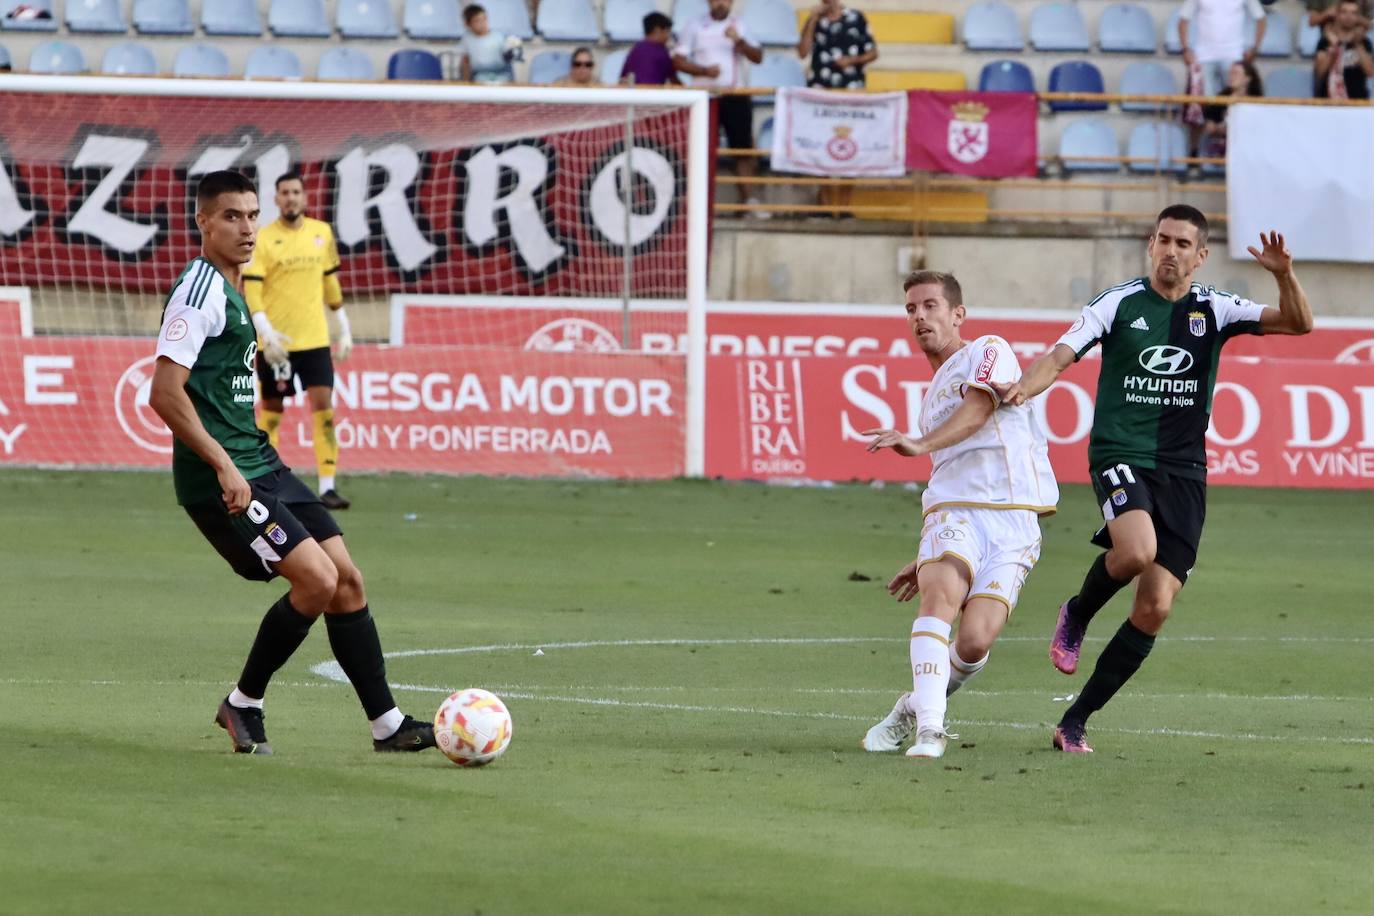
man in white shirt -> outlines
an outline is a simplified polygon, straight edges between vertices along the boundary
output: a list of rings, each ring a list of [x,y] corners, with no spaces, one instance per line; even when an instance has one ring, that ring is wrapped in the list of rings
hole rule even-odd
[[[692,85],[724,90],[740,88],[745,85],[741,57],[756,65],[763,60],[762,48],[750,41],[743,23],[732,12],[733,0],[710,0],[708,15],[689,22],[683,28],[673,58],[676,69],[693,77]],[[721,94],[718,98],[718,118],[731,149],[752,149],[754,145],[752,122],[752,102],[748,95]],[[753,177],[756,171],[755,160],[749,156],[735,159],[736,175],[745,179]],[[759,204],[752,185],[741,185],[741,191],[750,204]],[[762,211],[755,211],[759,215],[767,215]]]
[[[991,334],[966,343],[958,334],[965,317],[961,288],[953,275],[921,270],[905,278],[906,316],[912,332],[935,372],[923,396],[917,440],[893,428],[868,430],[870,452],[886,447],[908,457],[931,454],[933,469],[923,500],[924,521],[917,557],[896,574],[887,589],[900,602],[920,594],[920,612],[912,628],[910,647],[913,690],[901,695],[890,714],[869,730],[862,743],[866,751],[896,751],[914,730],[916,739],[905,755],[914,758],[940,758],[950,737],[943,728],[948,696],[986,665],[992,645],[1017,602],[1019,591],[1041,553],[1038,517],[1056,512],[1058,489],[1048,457],[1047,440],[1028,404],[1004,408],[995,387],[1019,378],[1020,366],[1007,341]],[[959,619],[958,638],[950,642],[954,620]]]
[[[1257,54],[1266,30],[1266,14],[1260,0],[1186,0],[1182,8],[1178,26],[1184,61],[1193,74],[1195,66],[1201,70],[1201,94],[1214,97],[1226,86],[1228,70],[1234,63],[1251,61]],[[1247,49],[1244,45],[1246,15],[1256,22],[1253,44]]]

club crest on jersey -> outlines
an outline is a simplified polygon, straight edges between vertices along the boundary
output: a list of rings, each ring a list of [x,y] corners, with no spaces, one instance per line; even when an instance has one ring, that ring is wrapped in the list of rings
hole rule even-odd
[[[1193,336],[1198,337],[1204,337],[1206,333],[1207,327],[1206,315],[1202,312],[1190,312],[1188,316],[1189,320],[1189,329]]]
[[[316,247],[323,247],[324,241],[322,237],[317,234],[314,238],[314,242]]]
[[[287,532],[276,523],[270,523],[264,532],[267,538],[277,545],[282,547],[286,542],[288,537]]]
[[[1111,500],[1114,505],[1119,506],[1123,506],[1126,504],[1128,497],[1126,491],[1123,489],[1116,489],[1111,495]]]

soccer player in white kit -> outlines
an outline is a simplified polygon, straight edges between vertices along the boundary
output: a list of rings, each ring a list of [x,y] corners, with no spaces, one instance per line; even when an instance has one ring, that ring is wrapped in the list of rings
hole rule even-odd
[[[868,429],[870,452],[887,447],[907,457],[931,454],[933,470],[923,497],[923,524],[918,553],[890,582],[887,590],[901,602],[920,594],[920,612],[912,628],[910,646],[913,688],[900,696],[890,714],[866,733],[862,747],[873,752],[896,751],[913,732],[917,735],[905,755],[914,758],[943,757],[949,736],[945,729],[946,698],[986,665],[991,647],[1016,604],[1020,589],[1040,554],[1039,516],[1055,513],[1059,492],[1050,463],[1046,439],[1028,404],[1007,408],[993,387],[1020,378],[1020,365],[1006,340],[991,334],[965,343],[958,331],[966,316],[960,285],[951,274],[919,270],[904,279],[906,316],[912,332],[935,372],[923,396],[916,440],[894,429]],[[950,640],[956,617],[959,621],[957,638]]]

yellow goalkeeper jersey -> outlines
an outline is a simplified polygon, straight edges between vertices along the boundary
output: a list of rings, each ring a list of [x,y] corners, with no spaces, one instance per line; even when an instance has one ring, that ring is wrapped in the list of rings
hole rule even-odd
[[[299,229],[290,229],[277,219],[259,231],[253,259],[244,271],[245,300],[253,313],[265,311],[273,327],[290,339],[289,350],[293,352],[328,347],[330,342],[324,306],[337,307],[342,304],[342,294],[337,275],[340,263],[332,228],[326,222],[304,217]]]

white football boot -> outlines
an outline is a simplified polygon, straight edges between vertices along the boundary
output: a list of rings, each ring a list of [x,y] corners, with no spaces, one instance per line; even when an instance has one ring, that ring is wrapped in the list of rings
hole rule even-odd
[[[907,704],[910,693],[902,693],[890,713],[881,721],[869,729],[862,742],[863,749],[870,752],[890,752],[899,750],[902,744],[917,727],[917,718],[908,711]]]
[[[955,735],[951,735],[942,730],[930,729],[920,729],[914,742],[907,750],[905,756],[911,758],[938,759],[944,755],[949,739],[959,737]]]

